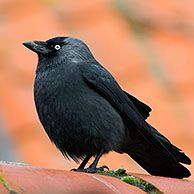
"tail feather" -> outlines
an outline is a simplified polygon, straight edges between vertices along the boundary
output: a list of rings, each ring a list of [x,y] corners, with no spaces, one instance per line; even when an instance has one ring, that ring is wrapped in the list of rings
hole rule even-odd
[[[175,146],[171,144],[171,143],[168,139],[158,132],[155,128],[150,125],[149,125],[155,136],[156,137],[157,137],[160,142],[164,145],[177,161],[185,164],[189,164],[187,165],[191,164],[191,162],[190,158],[185,155],[186,154],[182,152],[182,150]]]
[[[191,164],[191,160],[178,148],[171,144],[169,140],[162,135],[154,128],[150,125],[150,128],[154,135],[166,149],[168,152],[164,150],[160,149],[158,149],[158,147],[153,145],[141,136],[139,135],[136,136],[137,140],[135,143],[128,145],[127,150],[125,146],[125,152],[127,152],[131,158],[132,158],[141,166],[148,172],[153,175],[164,176],[166,177],[179,178],[189,177],[191,175],[189,170],[179,163],[179,162],[187,164]]]
[[[169,177],[176,178],[181,178],[188,177],[191,175],[189,170],[179,163],[166,155],[159,153],[157,153],[157,154],[153,152],[153,148],[150,153],[150,148],[147,149],[144,154],[130,153],[129,154],[134,160],[148,172],[153,175]],[[152,155],[152,157],[149,156]]]

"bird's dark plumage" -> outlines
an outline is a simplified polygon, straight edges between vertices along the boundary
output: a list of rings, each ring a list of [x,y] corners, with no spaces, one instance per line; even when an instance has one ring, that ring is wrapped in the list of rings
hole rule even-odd
[[[146,170],[151,174],[156,175],[181,178],[190,176],[190,171],[178,162],[187,164],[191,163],[190,159],[178,148],[173,145],[162,135],[146,121],[150,114],[151,108],[126,92],[122,90],[111,74],[95,60],[88,47],[79,39],[68,37],[57,37],[43,42],[39,41],[25,42],[24,45],[37,53],[39,59],[36,74],[34,89],[34,95],[37,111],[41,122],[49,137],[66,157],[70,157],[77,161],[79,159],[85,158],[78,169],[82,171],[91,156],[98,156],[90,168],[95,168],[98,161],[102,154],[107,153],[112,150],[121,153],[127,153]]]

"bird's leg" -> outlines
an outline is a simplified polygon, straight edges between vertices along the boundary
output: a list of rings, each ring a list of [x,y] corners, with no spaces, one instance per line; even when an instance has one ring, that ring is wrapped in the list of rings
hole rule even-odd
[[[92,154],[88,154],[85,158],[77,169],[71,169],[71,171],[83,171],[85,166],[89,160],[92,156]]]
[[[79,170],[83,170],[85,166],[89,160],[91,158],[92,154],[88,154],[85,158],[77,169]]]
[[[94,161],[89,167],[89,168],[84,169],[85,172],[88,172],[93,173],[98,170],[103,171],[104,171],[105,168],[109,170],[110,169],[106,166],[105,165],[98,168],[96,167],[98,162],[100,158],[104,152],[104,149],[101,149],[99,153],[97,155]]]
[[[97,170],[102,171],[104,171],[105,168],[109,170],[109,168],[108,167],[104,165],[98,168],[96,167],[98,162],[100,158],[104,152],[104,151],[102,148],[99,153],[97,155],[94,161],[89,167],[90,168],[86,168],[84,169],[85,166],[89,160],[91,158],[92,154],[88,154],[86,157],[77,169],[72,169],[72,171],[86,172],[93,173],[97,171]]]

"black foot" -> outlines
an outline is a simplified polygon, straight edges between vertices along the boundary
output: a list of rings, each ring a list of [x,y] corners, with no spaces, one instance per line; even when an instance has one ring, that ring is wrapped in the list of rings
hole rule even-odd
[[[79,169],[74,169],[76,168],[69,170],[71,171],[79,171]]]
[[[88,167],[90,168],[81,169],[77,168],[79,169],[71,169],[71,171],[83,172],[90,173],[95,173],[97,171],[104,171],[105,169],[109,170],[109,168],[105,165],[102,166],[98,168]]]

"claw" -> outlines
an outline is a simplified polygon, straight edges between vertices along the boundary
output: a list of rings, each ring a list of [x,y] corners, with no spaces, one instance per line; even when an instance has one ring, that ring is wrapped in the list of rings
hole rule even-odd
[[[85,170],[87,169],[82,169],[76,168],[78,169],[72,169],[69,171],[82,172],[87,172]]]
[[[69,170],[71,171],[78,171],[78,169],[74,169],[76,168]]]
[[[110,170],[109,169],[106,165],[104,165],[98,168],[95,168],[97,169],[95,170],[104,171],[104,169]]]
[[[97,171],[104,171],[105,169],[109,170],[109,168],[105,165],[102,166],[98,168],[95,168],[91,167],[83,169],[71,169],[71,171],[83,172],[90,173],[95,173]]]

